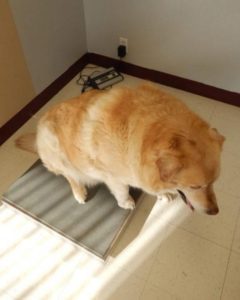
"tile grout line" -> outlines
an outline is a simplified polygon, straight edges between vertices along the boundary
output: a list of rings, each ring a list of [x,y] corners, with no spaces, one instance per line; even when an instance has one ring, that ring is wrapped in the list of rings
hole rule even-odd
[[[240,208],[238,211],[238,215],[235,226],[233,232],[233,234],[230,248],[228,258],[227,264],[224,276],[221,292],[220,296],[220,300],[222,299],[224,289],[226,281],[228,269],[229,268],[230,258],[233,251],[232,247],[233,245],[235,234],[237,230],[238,220],[239,222],[240,216]]]
[[[146,280],[144,282],[143,288],[139,296],[139,300],[144,300],[142,297],[143,294],[148,283],[150,278],[150,274],[152,270],[154,263],[157,257],[157,250],[154,256],[154,258],[151,264]]]
[[[219,247],[224,249],[228,251],[232,251],[230,250],[232,249],[225,246],[221,245],[218,243],[202,236],[196,233],[190,231],[184,228],[179,226],[178,229],[182,230],[201,239],[211,243],[212,244]]]

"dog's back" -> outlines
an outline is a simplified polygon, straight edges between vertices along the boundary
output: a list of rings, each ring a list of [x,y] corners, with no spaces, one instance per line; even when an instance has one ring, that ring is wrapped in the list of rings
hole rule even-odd
[[[45,165],[52,171],[59,174],[58,167],[62,169],[64,164],[68,170],[71,164],[76,170],[100,180],[112,176],[122,181],[135,186],[141,185],[141,175],[144,165],[149,163],[145,160],[151,159],[152,151],[149,150],[159,138],[164,141],[164,136],[169,133],[169,128],[181,126],[180,122],[187,123],[183,120],[193,115],[183,103],[152,85],[146,84],[134,89],[124,88],[113,89],[106,92],[98,91],[90,91],[77,98],[69,100],[55,106],[44,115],[39,124],[38,129],[37,145],[39,154]],[[52,165],[56,161],[57,166]]]

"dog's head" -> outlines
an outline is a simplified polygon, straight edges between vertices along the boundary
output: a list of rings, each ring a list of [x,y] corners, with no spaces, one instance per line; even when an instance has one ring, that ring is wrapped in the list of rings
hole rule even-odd
[[[220,156],[224,137],[218,133],[217,129],[209,128],[204,128],[204,129],[191,137],[177,134],[171,134],[167,140],[165,147],[161,148],[160,152],[156,161],[161,182],[165,183],[163,188],[177,190],[185,202],[193,211],[194,209],[213,215],[218,213],[218,207],[215,194],[213,190],[213,183],[218,178],[220,170]]]

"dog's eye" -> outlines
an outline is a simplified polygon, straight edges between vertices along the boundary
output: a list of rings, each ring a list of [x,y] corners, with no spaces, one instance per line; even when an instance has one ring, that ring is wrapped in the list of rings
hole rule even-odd
[[[201,189],[202,187],[203,186],[199,186],[195,185],[197,186],[190,186],[191,189]]]

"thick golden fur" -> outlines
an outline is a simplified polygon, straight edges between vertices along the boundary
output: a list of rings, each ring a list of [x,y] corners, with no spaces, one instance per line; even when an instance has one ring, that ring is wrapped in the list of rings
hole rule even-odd
[[[140,188],[146,192],[157,196],[166,191],[174,192],[181,190],[193,207],[211,214],[217,213],[218,209],[212,186],[219,174],[220,156],[222,145],[224,139],[215,129],[211,129],[209,125],[194,113],[189,110],[182,102],[151,84],[144,84],[136,88],[116,88],[106,91],[89,91],[76,98],[68,100],[53,107],[42,117],[39,123],[34,147],[23,141],[24,137],[18,139],[18,146],[24,149],[24,144],[28,144],[30,150],[36,149],[45,166],[52,172],[65,176],[72,188],[75,198],[83,204],[86,196],[86,190],[84,185],[90,185],[99,182],[105,182],[116,198],[120,206],[126,208],[134,208],[134,202],[128,194],[128,187],[132,186]],[[34,134],[28,138],[34,140]]]

